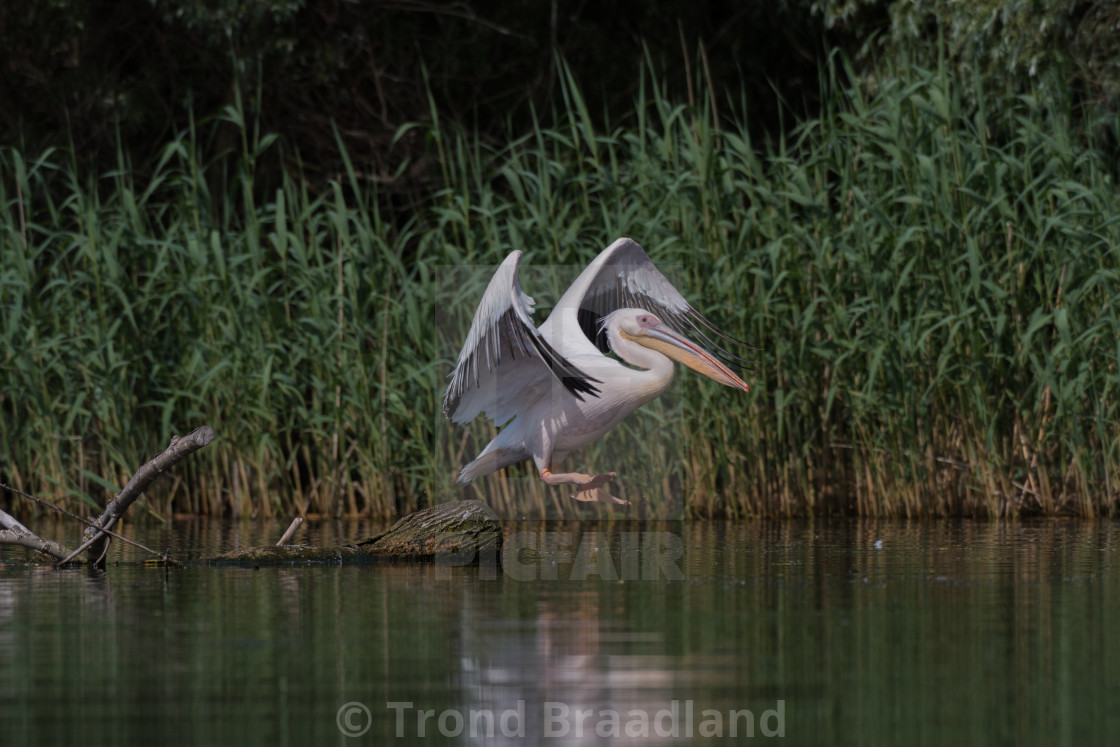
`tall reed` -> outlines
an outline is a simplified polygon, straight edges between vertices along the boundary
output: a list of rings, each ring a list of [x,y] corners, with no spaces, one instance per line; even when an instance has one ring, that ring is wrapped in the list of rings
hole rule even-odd
[[[673,102],[652,66],[645,66],[632,118],[598,127],[571,75],[564,75],[556,107],[496,148],[443,122],[428,131],[442,162],[442,184],[423,201],[389,211],[390,197],[354,167],[314,192],[278,139],[263,136],[235,106],[217,122],[198,123],[168,144],[151,177],[139,183],[125,156],[111,174],[82,175],[63,151],[0,153],[0,480],[59,502],[99,504],[175,433],[207,422],[220,437],[148,498],[150,511],[265,515],[297,511],[385,516],[466,494],[481,496],[512,517],[570,509],[567,498],[519,466],[464,491],[453,486],[454,470],[473,456],[495,429],[484,423],[452,428],[439,413],[441,391],[490,270],[513,248],[527,252],[522,285],[539,300],[538,321],[583,264],[618,235],[638,239],[699,309],[758,348],[747,397],[683,373],[666,401],[644,409],[599,443],[571,457],[576,467],[619,471],[619,489],[645,517],[853,512],[888,515],[1114,513],[1120,420],[1113,404],[1119,344],[1116,163],[1080,143],[1068,112],[1044,109],[1025,97],[966,111],[961,84],[943,72],[902,67],[874,85],[852,85],[838,67],[825,87],[823,112],[768,144],[750,139],[750,102],[729,92],[706,92],[693,103]],[[207,161],[210,127],[241,132],[239,152]],[[286,168],[279,190],[262,196],[255,175],[267,158]]]

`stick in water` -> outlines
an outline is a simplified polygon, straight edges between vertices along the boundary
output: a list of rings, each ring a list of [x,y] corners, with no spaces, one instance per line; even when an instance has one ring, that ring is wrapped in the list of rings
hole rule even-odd
[[[301,525],[303,521],[303,517],[296,517],[291,523],[280,539],[276,544],[276,546],[282,546],[295,532]]]

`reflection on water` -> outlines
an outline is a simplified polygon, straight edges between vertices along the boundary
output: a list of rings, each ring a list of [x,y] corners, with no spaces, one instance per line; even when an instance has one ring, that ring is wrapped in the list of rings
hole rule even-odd
[[[908,523],[789,521],[638,525],[622,523],[507,523],[506,569],[434,565],[312,566],[252,569],[193,567],[169,571],[126,564],[100,571],[0,566],[0,722],[5,744],[201,742],[279,744],[732,744],[745,738],[801,744],[1099,744],[1120,731],[1120,649],[1114,621],[1120,616],[1119,533],[1112,522],[1048,521],[997,524],[966,521]],[[185,548],[190,557],[276,540],[284,525],[189,521],[126,530],[154,548]],[[324,545],[368,536],[380,527],[313,521],[296,539]],[[27,557],[10,547],[0,551],[0,560]]]

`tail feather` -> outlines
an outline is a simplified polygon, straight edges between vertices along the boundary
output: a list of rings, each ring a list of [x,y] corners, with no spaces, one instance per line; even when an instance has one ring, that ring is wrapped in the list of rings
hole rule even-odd
[[[507,466],[529,458],[527,454],[518,450],[498,448],[492,450],[488,447],[474,460],[464,466],[460,472],[458,479],[459,484],[465,485],[478,477],[495,472]]]

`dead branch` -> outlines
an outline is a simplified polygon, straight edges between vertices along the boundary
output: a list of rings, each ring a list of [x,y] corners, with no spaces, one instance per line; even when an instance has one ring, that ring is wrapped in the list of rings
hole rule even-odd
[[[295,532],[301,525],[303,521],[303,517],[296,517],[292,522],[276,544],[276,546],[283,546],[285,543]]]
[[[29,546],[29,542],[35,543],[33,549],[38,549],[41,543],[45,543],[56,551],[46,553],[58,559],[68,557],[72,551],[51,541],[41,538],[13,517],[0,510],[0,525],[9,527],[10,532],[0,532],[0,544],[9,544]],[[20,496],[30,499],[45,507],[82,523],[89,527],[97,527],[93,520],[79,516],[52,503],[2,483],[0,487]],[[159,557],[167,564],[178,565],[176,561],[168,557],[166,553],[160,553],[142,544],[105,528],[103,531],[110,536]]]
[[[173,436],[170,444],[164,451],[139,468],[123,489],[108,505],[102,515],[94,521],[98,528],[88,527],[85,532],[86,540],[82,545],[61,560],[59,565],[65,565],[87,549],[91,561],[95,563],[103,559],[104,549],[100,544],[108,541],[108,536],[104,530],[108,530],[141,495],[158,476],[175,465],[187,456],[212,442],[215,435],[210,427],[204,425],[184,437]]]
[[[36,550],[39,543],[45,543],[61,553],[51,552],[46,553],[59,560],[69,557],[70,549],[49,540],[45,540],[17,521],[15,516],[0,511],[0,525],[10,525],[10,532],[0,532],[0,544],[18,544],[29,548],[28,542],[36,542]],[[14,487],[0,483],[0,487],[37,503],[85,525],[96,527],[92,520],[67,511],[62,506],[58,506]],[[178,566],[178,561],[167,557],[167,552],[158,552],[141,543],[107,529],[102,531],[112,537],[156,556],[172,566]],[[21,536],[22,540],[16,541]]]
[[[4,529],[24,534],[33,534],[33,532],[8,513],[0,509],[0,524]]]
[[[9,514],[0,509],[0,526],[5,527],[0,532],[0,544],[22,546],[36,551],[56,559],[64,558],[71,551],[57,543],[40,537]]]

